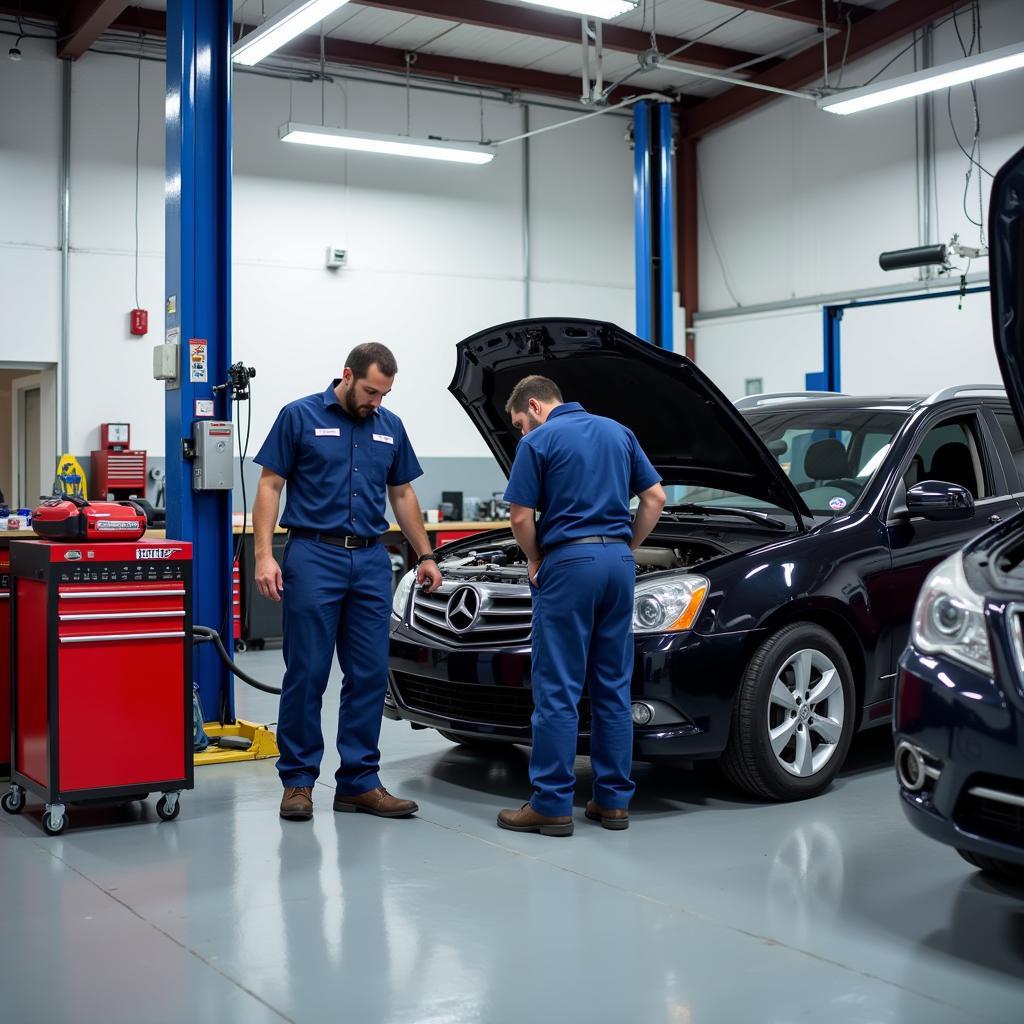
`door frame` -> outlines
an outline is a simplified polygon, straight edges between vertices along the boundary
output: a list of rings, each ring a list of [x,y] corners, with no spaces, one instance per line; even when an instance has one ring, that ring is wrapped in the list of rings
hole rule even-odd
[[[57,364],[48,364],[38,372],[14,379],[11,383],[11,458],[13,493],[8,498],[12,507],[18,507],[29,497],[23,493],[24,479],[21,426],[25,400],[24,391],[38,389],[40,393],[40,437],[39,472],[40,488],[45,489],[55,476],[57,460],[60,454],[57,450]],[[35,507],[38,502],[39,495],[30,497],[27,507]]]

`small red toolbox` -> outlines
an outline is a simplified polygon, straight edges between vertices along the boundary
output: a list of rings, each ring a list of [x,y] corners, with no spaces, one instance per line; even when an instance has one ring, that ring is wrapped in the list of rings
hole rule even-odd
[[[130,501],[116,502],[89,502],[77,495],[46,500],[33,513],[32,528],[43,538],[62,541],[133,540],[143,537],[147,523],[145,513]]]
[[[2,800],[3,810],[16,814],[24,807],[27,790],[47,802],[42,826],[51,836],[62,833],[68,821],[65,804],[141,799],[156,791],[162,794],[156,813],[166,821],[178,816],[180,791],[193,787],[192,712],[192,545],[176,541],[77,543],[13,540],[10,546],[12,597],[12,712],[11,787]]]

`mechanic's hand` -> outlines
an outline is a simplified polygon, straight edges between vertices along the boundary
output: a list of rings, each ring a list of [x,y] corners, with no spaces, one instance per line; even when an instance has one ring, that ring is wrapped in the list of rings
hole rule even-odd
[[[539,588],[539,584],[537,578],[542,561],[542,559],[528,560],[528,574],[530,581],[534,586]]]
[[[269,554],[258,558],[255,565],[255,582],[258,592],[263,596],[275,602],[281,602],[280,594],[284,589],[282,571],[276,560]]]
[[[429,593],[435,590],[441,585],[442,577],[436,562],[431,561],[426,561],[419,565],[417,572],[417,582],[425,592]]]

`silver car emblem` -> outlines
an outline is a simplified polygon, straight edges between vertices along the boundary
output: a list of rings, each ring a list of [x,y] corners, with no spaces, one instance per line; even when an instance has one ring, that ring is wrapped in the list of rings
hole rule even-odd
[[[480,595],[473,587],[464,586],[454,592],[448,602],[445,615],[448,626],[456,633],[464,633],[471,629],[476,622],[480,611]]]

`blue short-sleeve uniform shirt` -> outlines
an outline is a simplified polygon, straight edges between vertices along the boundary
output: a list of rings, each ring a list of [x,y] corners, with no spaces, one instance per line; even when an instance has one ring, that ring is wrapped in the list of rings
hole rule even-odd
[[[555,407],[541,426],[530,431],[519,442],[504,497],[506,501],[539,510],[538,539],[542,549],[587,536],[616,537],[628,541],[633,535],[629,499],[660,482],[661,478],[629,429],[610,419],[588,414],[579,403],[571,402]]]
[[[335,535],[376,536],[387,532],[386,487],[406,484],[423,474],[400,417],[381,407],[367,418],[352,417],[345,411],[334,392],[340,380],[335,380],[325,391],[293,401],[282,409],[254,461],[287,480],[285,509],[280,521],[283,527],[312,530]]]

